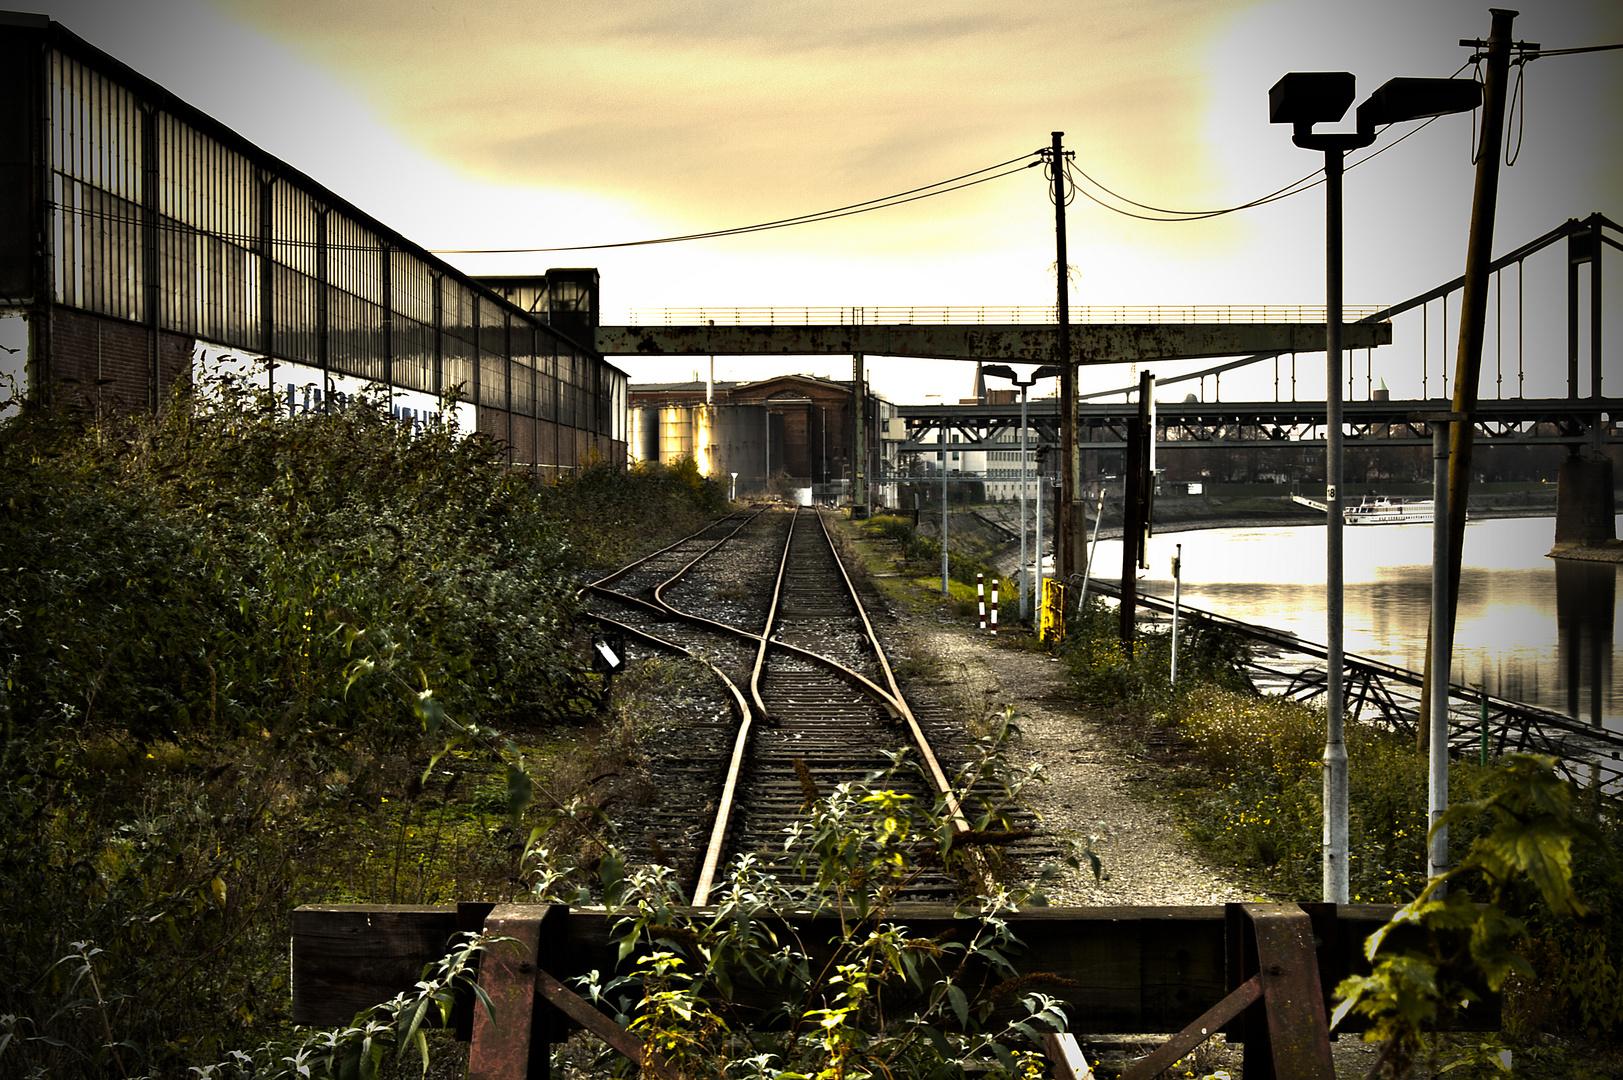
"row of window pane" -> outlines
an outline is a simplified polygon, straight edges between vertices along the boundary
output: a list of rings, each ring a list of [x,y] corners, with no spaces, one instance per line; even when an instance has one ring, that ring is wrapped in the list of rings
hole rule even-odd
[[[55,301],[134,322],[148,322],[148,294],[157,298],[156,320],[162,327],[250,353],[269,351],[278,357],[431,393],[458,387],[466,400],[623,438],[626,377],[592,356],[581,356],[528,316],[515,313],[466,280],[439,271],[410,251],[384,245],[377,233],[338,208],[321,206],[295,177],[281,176],[175,116],[150,108],[114,79],[60,53],[52,53],[50,96]]]

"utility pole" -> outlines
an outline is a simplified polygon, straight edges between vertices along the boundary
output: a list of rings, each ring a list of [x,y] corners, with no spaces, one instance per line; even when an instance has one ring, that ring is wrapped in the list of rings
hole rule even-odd
[[[1119,612],[1119,638],[1130,654],[1135,649],[1137,592],[1136,579],[1138,570],[1147,568],[1147,542],[1153,493],[1153,472],[1151,468],[1155,430],[1153,403],[1155,376],[1147,371],[1140,374],[1137,417],[1129,421],[1124,464],[1124,507],[1121,590]]]
[[[1497,196],[1512,26],[1517,11],[1492,9],[1490,40],[1460,39],[1461,46],[1487,50],[1482,121],[1462,296],[1452,408],[1462,419],[1450,425],[1450,453],[1448,465],[1448,571],[1446,620],[1432,620],[1434,634],[1440,628],[1446,637],[1436,648],[1429,640],[1420,716],[1430,716],[1434,655],[1451,659],[1462,559],[1474,436],[1473,418],[1477,405]],[[1423,722],[1416,724],[1418,748],[1429,748],[1429,726]]]
[[[1057,571],[1063,581],[1082,571],[1082,560],[1079,556],[1081,538],[1085,536],[1085,523],[1078,521],[1077,483],[1080,470],[1077,368],[1071,356],[1068,299],[1068,260],[1066,242],[1063,132],[1052,132],[1052,142],[1048,154],[1053,174],[1052,198],[1055,208],[1057,345],[1055,363],[1060,368],[1061,428],[1061,486],[1057,533]]]
[[[864,518],[867,514],[866,480],[867,476],[867,449],[866,440],[867,428],[863,353],[853,353],[854,441],[854,490],[852,496],[853,505],[864,508],[859,512]]]

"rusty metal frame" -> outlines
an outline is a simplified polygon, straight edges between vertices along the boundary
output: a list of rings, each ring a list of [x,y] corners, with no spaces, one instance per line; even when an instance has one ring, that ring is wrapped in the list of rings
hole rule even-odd
[[[1334,1080],[1324,993],[1319,974],[1319,940],[1310,913],[1297,905],[1229,904],[1231,989],[1227,996],[1148,1056],[1137,1061],[1122,1074],[1122,1080],[1149,1080],[1226,1026],[1245,1043],[1245,1075],[1252,1080]],[[522,1080],[550,1075],[549,1048],[563,1020],[542,1007],[544,1002],[596,1035],[647,1072],[664,1080],[680,1080],[681,1073],[545,970],[554,964],[553,941],[560,937],[569,912],[565,905],[497,905],[485,916],[484,929],[498,940],[482,958],[478,980],[490,1007],[474,1009],[468,1080]],[[1085,1080],[1093,1075],[1073,1035],[1044,1037],[1043,1048],[1061,1076]],[[1334,919],[1334,910],[1319,913]]]
[[[1334,1080],[1325,1000],[1319,974],[1319,941],[1311,914],[1300,905],[1228,904],[1230,993],[1217,1004],[1147,1056],[1137,1061],[1121,1074],[1121,1080],[1150,1080],[1226,1026],[1230,1037],[1245,1043],[1244,1073],[1248,1080]],[[1047,1039],[1044,1046],[1053,1058],[1064,1046]]]
[[[665,1080],[680,1080],[680,1076],[659,1055],[549,974],[545,967],[554,965],[552,943],[563,936],[569,909],[564,905],[506,905],[496,905],[485,918],[484,929],[499,940],[482,957],[478,981],[491,1006],[474,1010],[468,1072],[468,1080],[525,1080],[550,1076],[550,1045],[562,1030],[561,1018],[541,1007],[544,1002],[599,1037],[646,1072]]]

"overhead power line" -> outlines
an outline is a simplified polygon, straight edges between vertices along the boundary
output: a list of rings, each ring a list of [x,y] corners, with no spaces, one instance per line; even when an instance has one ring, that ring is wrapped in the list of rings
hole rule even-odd
[[[1034,152],[1004,162],[952,178],[887,196],[831,209],[757,224],[653,239],[567,246],[498,249],[429,249],[435,254],[517,254],[606,249],[656,245],[739,235],[819,222],[887,208],[955,191],[1017,173],[1041,163],[1039,158],[1011,170],[1006,167],[1036,156]]]

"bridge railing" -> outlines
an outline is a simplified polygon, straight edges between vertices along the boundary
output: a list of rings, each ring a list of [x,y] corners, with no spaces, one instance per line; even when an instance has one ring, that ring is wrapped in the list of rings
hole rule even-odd
[[[864,306],[631,308],[625,325],[639,326],[840,325],[952,324],[965,325],[1053,324],[1057,318],[1055,306]],[[1327,315],[1323,306],[1279,305],[1095,305],[1069,308],[1070,322],[1078,324],[1323,323]],[[1381,311],[1379,306],[1345,306],[1344,321],[1353,322]]]

